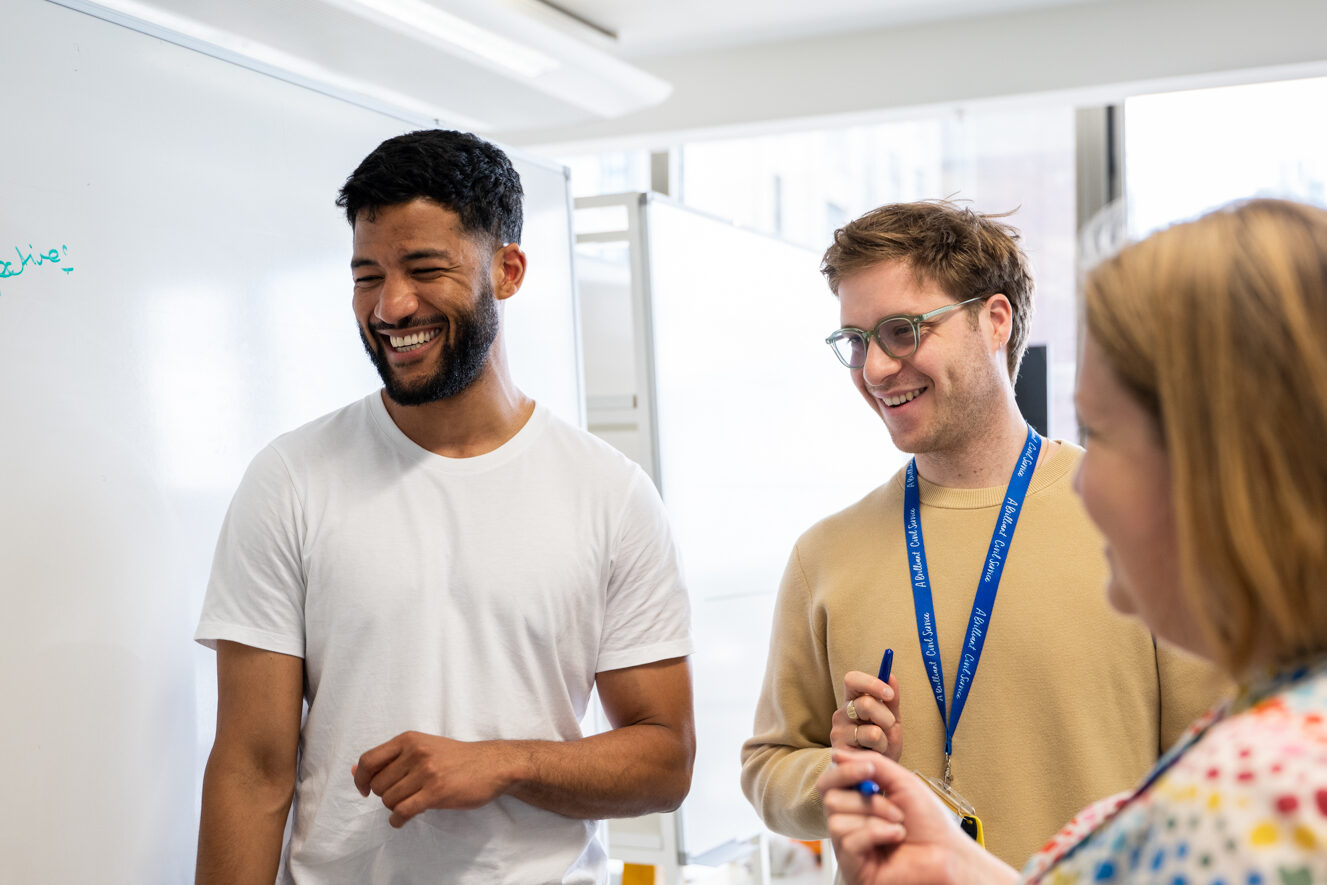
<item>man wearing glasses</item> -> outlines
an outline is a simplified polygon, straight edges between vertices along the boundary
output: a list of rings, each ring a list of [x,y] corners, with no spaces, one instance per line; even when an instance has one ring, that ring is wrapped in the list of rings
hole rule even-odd
[[[771,829],[801,839],[823,838],[827,833],[815,781],[830,761],[830,747],[866,747],[885,754],[923,775],[940,796],[980,821],[987,847],[1010,863],[1031,855],[1078,808],[1097,797],[1130,789],[1213,698],[1220,683],[1196,661],[1155,643],[1145,629],[1111,611],[1104,594],[1106,571],[1101,542],[1071,488],[1081,448],[1039,436],[1020,413],[1013,386],[1028,338],[1033,284],[1016,231],[993,217],[941,201],[881,206],[837,231],[821,267],[840,304],[841,326],[826,341],[869,407],[881,417],[897,449],[915,455],[909,465],[857,503],[813,526],[796,542],[780,588],[766,674],[751,739],[744,744],[742,781],[746,794]],[[893,677],[882,683],[877,668],[885,649],[893,650]]]

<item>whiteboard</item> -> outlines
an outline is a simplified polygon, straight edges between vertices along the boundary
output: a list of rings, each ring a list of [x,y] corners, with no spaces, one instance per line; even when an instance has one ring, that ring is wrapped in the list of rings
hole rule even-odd
[[[379,386],[358,339],[350,305],[349,228],[333,200],[344,178],[379,141],[414,126],[40,0],[6,0],[0,80],[12,88],[0,151],[0,362],[0,703],[5,713],[0,745],[12,789],[0,822],[0,882],[174,884],[192,880],[200,777],[214,728],[214,658],[191,641],[223,512],[249,458],[277,434],[360,397]],[[527,192],[525,249],[531,261],[524,288],[506,307],[508,349],[517,384],[564,417],[583,426],[566,170],[514,156]]]

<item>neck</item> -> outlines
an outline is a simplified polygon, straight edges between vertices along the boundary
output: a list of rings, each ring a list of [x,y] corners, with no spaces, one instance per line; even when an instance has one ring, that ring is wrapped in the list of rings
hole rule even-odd
[[[503,359],[495,358],[471,386],[455,396],[417,406],[403,406],[390,399],[384,391],[380,394],[390,417],[402,432],[420,447],[439,455],[455,458],[474,457],[495,450],[513,437],[526,424],[536,404],[513,384]]]
[[[958,445],[939,451],[919,453],[915,456],[919,476],[936,485],[953,488],[990,488],[1007,484],[1027,441],[1027,422],[1010,398],[991,421],[979,421],[982,431],[973,434]],[[1047,446],[1042,446],[1042,457],[1046,452]]]

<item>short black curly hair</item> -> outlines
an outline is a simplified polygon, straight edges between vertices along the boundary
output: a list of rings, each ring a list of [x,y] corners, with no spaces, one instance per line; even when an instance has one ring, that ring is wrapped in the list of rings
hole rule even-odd
[[[523,220],[523,192],[520,178],[507,155],[498,147],[470,133],[435,129],[411,132],[385,140],[360,163],[341,188],[335,204],[345,209],[352,228],[361,212],[371,221],[377,210],[424,197],[457,214],[466,233],[486,235],[496,246],[520,242]]]

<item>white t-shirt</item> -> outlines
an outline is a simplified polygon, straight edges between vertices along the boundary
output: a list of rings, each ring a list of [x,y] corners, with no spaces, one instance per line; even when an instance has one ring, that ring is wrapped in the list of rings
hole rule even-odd
[[[538,406],[524,427],[501,448],[473,458],[447,459],[418,447],[399,430],[376,393],[275,440],[250,465],[223,524],[196,639],[210,647],[225,639],[304,658],[308,712],[302,727],[293,830],[282,857],[282,883],[606,883],[605,856],[595,837],[595,822],[563,817],[505,796],[478,810],[429,810],[395,831],[378,796],[360,797],[349,771],[362,753],[409,729],[456,739],[577,740],[596,673],[690,654],[689,606],[665,513],[649,477],[623,455]]]

